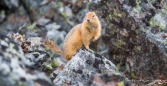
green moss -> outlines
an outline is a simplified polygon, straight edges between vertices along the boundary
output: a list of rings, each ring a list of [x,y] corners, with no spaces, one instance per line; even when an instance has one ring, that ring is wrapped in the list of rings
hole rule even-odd
[[[131,76],[134,80],[136,77],[134,73],[132,71]]]
[[[155,25],[153,21],[150,21],[150,25],[153,27],[155,27]]]
[[[141,10],[141,5],[140,7],[141,0],[136,0],[136,7],[134,8],[137,13],[139,13]]]
[[[151,27],[155,27],[156,25],[154,21],[154,18],[152,18],[152,20],[151,18],[149,22],[151,26]]]
[[[141,32],[146,32],[146,29],[144,28],[140,29],[143,31]]]
[[[109,2],[105,2],[107,6],[110,6]]]
[[[65,12],[62,12],[61,15],[66,18],[67,16]]]
[[[116,55],[114,53],[113,57],[114,61],[116,59]]]
[[[116,47],[119,48],[121,48],[122,45],[120,40],[119,39],[116,43]]]
[[[110,7],[109,2],[104,0],[103,2],[108,6]]]
[[[61,13],[61,14],[65,19],[68,24],[70,24],[70,20],[68,18],[66,13],[64,12]]]
[[[58,2],[58,6],[63,7],[63,3],[62,2]]]
[[[164,12],[167,16],[167,5],[165,3],[164,8]]]
[[[19,15],[23,15],[23,12],[21,11],[19,11]]]
[[[116,17],[117,13],[115,7],[113,10],[114,10],[114,14]]]
[[[5,14],[5,11],[3,10],[2,9],[1,14]]]
[[[159,24],[159,27],[163,30],[165,30],[165,27],[161,24]]]
[[[52,65],[50,64],[45,64],[46,69],[53,70]]]
[[[55,53],[53,50],[50,56],[51,57],[53,57]],[[49,50],[49,48],[46,49]]]
[[[12,43],[9,44],[10,49],[13,49],[14,48],[14,44]]]
[[[58,62],[57,62],[53,60],[51,61],[52,67],[58,67],[59,66]]]
[[[110,20],[112,20],[112,15],[110,13],[109,16]]]
[[[41,54],[38,52],[34,52],[34,54]]]
[[[52,74],[50,74],[49,78],[52,79],[54,79],[56,77]]]
[[[116,16],[121,17],[122,17],[122,13],[121,15],[120,13]]]
[[[156,27],[157,26],[161,28],[163,30],[165,30],[165,26],[161,24],[161,23],[156,20],[155,20],[154,16],[149,22],[151,26],[152,27]]]
[[[118,86],[124,86],[124,82],[118,82]]]
[[[108,18],[106,22],[108,23],[106,24],[110,24],[110,20]]]
[[[29,25],[28,24],[27,29],[31,30],[35,28],[35,24],[31,24],[33,25]]]
[[[136,0],[136,5],[139,5],[141,2],[141,0]]]
[[[167,40],[166,39],[165,44],[167,44]]]
[[[37,28],[36,30],[35,26],[37,24],[33,23],[35,24],[27,25],[27,29],[32,31],[36,33],[37,32]]]
[[[122,63],[121,62],[116,65],[119,70]]]
[[[39,38],[37,37],[35,37],[35,40],[39,40]]]
[[[40,11],[40,15],[44,15],[44,13],[41,9]]]
[[[139,46],[135,46],[135,48],[137,51],[141,51],[141,47]]]
[[[33,9],[33,7],[30,6],[29,9],[31,12]]]
[[[164,11],[164,12],[167,16],[167,7]]]
[[[114,10],[113,8],[114,12],[114,15],[117,17],[122,17],[122,14],[118,13],[115,8]]]
[[[141,11],[141,7],[138,5],[136,8],[137,13],[139,13]]]
[[[54,23],[52,26],[53,28],[57,30],[58,29],[56,24]]]
[[[156,18],[152,18],[150,21],[151,28],[152,27],[156,27],[157,26],[161,28],[163,30],[165,30],[165,26],[163,25],[159,22],[154,19]]]
[[[38,31],[36,29],[32,29],[34,30],[32,31],[36,33]]]
[[[23,82],[19,81],[18,84],[20,86],[27,86],[25,82]]]
[[[115,30],[114,26],[112,26],[108,29],[110,30],[110,35],[114,35],[115,34]]]

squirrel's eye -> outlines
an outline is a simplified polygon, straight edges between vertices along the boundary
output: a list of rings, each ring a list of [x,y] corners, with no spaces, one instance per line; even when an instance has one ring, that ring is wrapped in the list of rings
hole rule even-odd
[[[96,17],[94,15],[91,17]]]

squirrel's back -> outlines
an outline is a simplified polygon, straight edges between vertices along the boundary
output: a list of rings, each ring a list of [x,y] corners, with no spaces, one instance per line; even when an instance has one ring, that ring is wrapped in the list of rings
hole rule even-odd
[[[81,24],[77,24],[79,25],[74,26],[69,32],[66,36],[64,42],[63,50],[64,52],[64,57],[68,60],[70,60],[71,59],[73,55],[75,55],[76,52],[83,46],[81,38]]]

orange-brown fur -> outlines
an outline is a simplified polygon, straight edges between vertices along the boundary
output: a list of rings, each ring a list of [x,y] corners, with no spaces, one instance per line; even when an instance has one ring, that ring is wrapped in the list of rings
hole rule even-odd
[[[89,45],[91,41],[94,41],[98,39],[101,34],[101,26],[100,22],[98,18],[94,12],[88,12],[85,17],[82,23],[75,26],[70,30],[66,37],[64,41],[63,51],[60,49],[59,48],[53,41],[49,40],[50,39],[45,40],[44,45],[52,50],[53,50],[68,60],[69,60],[73,57],[72,56],[76,54],[76,52],[84,46],[85,46],[86,49],[90,50]]]

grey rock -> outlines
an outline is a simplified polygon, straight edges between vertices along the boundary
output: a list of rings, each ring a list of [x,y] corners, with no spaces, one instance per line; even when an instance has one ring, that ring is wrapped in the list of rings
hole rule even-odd
[[[26,59],[20,46],[13,40],[6,36],[1,33],[0,34],[0,67],[0,85],[3,86],[34,86],[38,85],[43,86],[53,86],[49,78],[42,72],[40,72],[33,67],[28,59]]]
[[[6,17],[4,21],[0,24],[1,30],[3,30],[5,34],[6,33],[7,34],[13,32],[18,32],[19,31],[18,28],[26,23],[30,23],[29,17],[28,16],[24,8],[22,7],[24,6],[19,6],[21,7],[17,7],[19,8],[15,10],[18,12],[14,12],[9,15],[6,15],[9,17]],[[0,16],[3,17],[2,15],[5,15],[6,13],[5,13]]]
[[[7,9],[13,10],[19,6],[19,0],[1,0],[0,6],[4,8],[9,8]]]
[[[111,77],[113,75],[119,75],[124,77],[118,70],[114,64],[113,63],[102,56],[98,54],[91,52],[88,51],[84,49],[80,49],[74,57],[66,64],[64,68],[53,81],[55,85],[61,86],[62,85],[81,86],[90,86],[92,82],[92,78],[93,78],[95,74],[100,73],[104,74],[106,73],[110,73]]]

